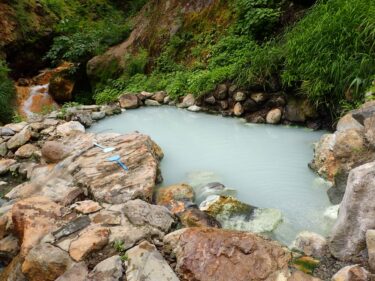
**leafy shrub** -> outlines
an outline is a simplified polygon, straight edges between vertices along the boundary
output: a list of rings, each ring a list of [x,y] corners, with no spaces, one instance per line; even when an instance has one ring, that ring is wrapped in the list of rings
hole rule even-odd
[[[138,53],[134,55],[128,54],[126,55],[125,60],[125,74],[129,77],[131,77],[137,74],[143,74],[145,71],[146,66],[148,62],[148,54],[147,50],[144,49],[140,49]]]
[[[9,70],[4,61],[0,59],[0,122],[5,122],[3,123],[9,122],[12,120],[13,112],[13,108],[15,96],[15,91],[13,83],[9,78],[8,76]]]
[[[258,38],[262,38],[270,32],[271,32],[276,23],[278,22],[281,15],[281,0],[236,0],[236,9],[238,14],[237,31],[241,34],[247,34],[254,37]]]

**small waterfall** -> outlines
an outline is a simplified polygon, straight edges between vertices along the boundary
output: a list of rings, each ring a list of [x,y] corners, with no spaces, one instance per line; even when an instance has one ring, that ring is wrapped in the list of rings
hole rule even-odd
[[[17,86],[18,99],[19,109],[20,114],[26,117],[30,118],[39,113],[42,113],[58,107],[57,103],[54,100],[48,93],[48,88],[49,84],[45,84],[43,85],[37,85],[26,87]]]

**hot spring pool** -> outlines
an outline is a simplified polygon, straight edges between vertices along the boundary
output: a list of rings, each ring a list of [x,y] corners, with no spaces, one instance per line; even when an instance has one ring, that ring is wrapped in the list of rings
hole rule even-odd
[[[206,182],[218,181],[237,190],[239,200],[258,207],[276,208],[282,211],[284,217],[284,221],[275,232],[275,238],[286,243],[290,243],[298,232],[304,229],[326,235],[329,230],[329,223],[323,219],[323,213],[330,204],[326,194],[327,184],[310,170],[307,165],[313,155],[313,143],[317,141],[324,132],[315,132],[308,129],[280,126],[248,124],[239,119],[228,118],[200,113],[194,113],[172,107],[145,107],[135,110],[129,110],[120,115],[107,118],[94,125],[89,131],[94,132],[113,132],[126,133],[137,131],[151,136],[163,149],[165,156],[161,163],[161,169],[164,180],[163,185],[168,185],[183,182],[192,184]]]

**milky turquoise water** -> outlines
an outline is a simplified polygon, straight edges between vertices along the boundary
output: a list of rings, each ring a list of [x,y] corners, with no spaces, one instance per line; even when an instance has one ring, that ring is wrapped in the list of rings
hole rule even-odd
[[[205,182],[218,181],[238,191],[237,198],[254,206],[280,209],[284,217],[284,222],[278,229],[275,235],[277,239],[289,244],[300,230],[310,230],[326,235],[329,228],[323,218],[323,212],[330,205],[326,193],[327,185],[310,170],[307,165],[312,158],[313,152],[313,143],[317,141],[324,132],[315,132],[308,129],[280,126],[247,124],[239,119],[228,118],[200,113],[194,113],[172,107],[147,107],[136,110],[129,110],[120,115],[107,118],[94,125],[90,130],[94,132],[111,132],[128,133],[136,131],[150,135],[163,149],[165,156],[161,163],[162,174],[164,179],[163,186],[183,182],[195,184]]]

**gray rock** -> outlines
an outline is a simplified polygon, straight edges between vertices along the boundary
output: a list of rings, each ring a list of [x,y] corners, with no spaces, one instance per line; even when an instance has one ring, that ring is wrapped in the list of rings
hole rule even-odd
[[[15,134],[15,132],[11,129],[6,127],[2,127],[1,129],[0,127],[0,136],[14,136]]]
[[[353,118],[352,113],[348,113],[339,120],[336,127],[336,131],[344,131],[350,129],[354,129],[363,130],[364,127],[355,119]]]
[[[20,147],[25,144],[30,140],[32,136],[32,132],[31,127],[27,126],[20,131],[20,132],[15,135],[9,140],[8,139],[7,145],[8,149],[12,150]]]
[[[114,103],[112,104],[102,106],[101,110],[105,112],[106,116],[111,116],[116,114],[120,114],[122,112],[120,107],[119,104]]]
[[[219,84],[216,89],[214,93],[214,97],[218,100],[223,100],[227,98],[228,94],[228,88],[226,84]]]
[[[374,116],[364,119],[364,129],[366,138],[369,143],[372,147],[375,147],[375,114]]]
[[[163,281],[161,280],[170,281],[180,281],[169,265],[163,257],[157,250],[154,245],[150,244],[146,240],[137,246],[127,251],[127,255],[128,259],[126,262],[126,276],[128,281]]]
[[[214,96],[210,96],[204,99],[206,100],[203,100],[207,103],[212,105],[216,103],[216,100]]]
[[[341,260],[350,260],[359,254],[363,250],[365,249],[365,235],[367,230],[375,228],[374,212],[375,206],[375,202],[373,199],[375,192],[375,161],[361,166],[354,169],[350,172],[345,194],[341,204],[338,218],[332,230],[330,237],[329,248],[332,254],[337,258]]]
[[[352,111],[352,117],[356,120],[362,125],[364,125],[364,123],[365,119],[369,118],[375,115],[375,102],[373,101],[369,101],[371,102],[368,102],[363,105],[357,110]]]
[[[229,105],[229,104],[227,100],[219,100],[218,102],[220,106],[221,109],[224,110],[228,109]]]
[[[368,260],[370,268],[374,273],[375,269],[375,230],[373,229],[369,230],[367,230],[366,235],[366,243],[368,255]]]
[[[159,106],[161,105],[158,101],[150,99],[146,99],[145,101],[145,105],[148,106]]]
[[[269,124],[276,124],[280,123],[282,115],[282,111],[278,108],[274,109],[273,109],[268,112],[266,118],[266,122]]]
[[[65,272],[65,273],[55,280],[56,281],[87,281],[88,270],[86,265],[84,262],[80,262],[75,264]]]
[[[7,155],[8,151],[7,145],[4,141],[4,143],[1,143],[0,146],[0,155],[1,157],[5,157]]]
[[[174,222],[173,216],[170,212],[166,207],[160,206],[152,205],[139,199],[129,201],[124,204],[123,211],[125,215],[133,225],[143,225],[147,224],[159,229],[164,232],[168,232]]]
[[[344,267],[340,270],[332,277],[331,281],[368,281],[369,279],[369,272],[365,269],[361,267],[358,265],[352,265]]]
[[[137,96],[138,95],[132,94],[124,94],[119,97],[119,101],[121,108],[130,109],[138,108],[139,106],[139,100]]]
[[[86,127],[90,127],[92,125],[93,121],[91,115],[92,114],[88,111],[78,111],[72,116],[71,120],[73,121],[77,121],[79,122]]]
[[[299,233],[294,241],[291,246],[292,249],[295,249],[300,251],[304,253],[309,256],[318,257],[322,257],[327,253],[328,247],[327,240],[322,236],[316,233],[311,232],[307,231],[304,231]]]
[[[27,122],[23,121],[24,122],[15,123],[11,123],[4,126],[6,128],[10,129],[15,132],[17,133],[19,132],[27,126],[28,124]]]
[[[237,102],[241,102],[246,100],[246,98],[247,98],[245,93],[240,91],[236,92],[233,96],[233,99]]]
[[[91,114],[91,118],[94,120],[99,120],[104,119],[106,115],[104,111],[99,111],[97,112],[92,112]]]
[[[87,281],[118,281],[122,280],[122,279],[124,272],[121,259],[120,256],[116,255],[106,259],[95,266],[95,267],[89,274],[87,278]],[[141,280],[143,279],[138,279]]]

